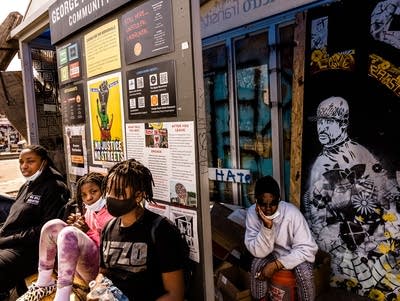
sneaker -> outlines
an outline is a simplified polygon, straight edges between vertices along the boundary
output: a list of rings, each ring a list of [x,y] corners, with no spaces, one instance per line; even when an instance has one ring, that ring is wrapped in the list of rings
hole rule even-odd
[[[28,291],[17,299],[17,301],[38,301],[49,295],[53,294],[56,290],[56,284],[54,284],[47,286],[42,287],[38,286],[34,282],[28,287]]]

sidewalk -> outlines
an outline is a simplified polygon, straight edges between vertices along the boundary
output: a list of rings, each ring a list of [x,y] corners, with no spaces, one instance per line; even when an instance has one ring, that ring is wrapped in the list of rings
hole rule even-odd
[[[19,157],[19,153],[17,152],[0,152],[0,160],[1,160],[18,159]]]
[[[18,153],[14,154],[6,153],[0,153],[0,193],[5,194],[9,194],[14,195],[19,189],[25,181],[25,179],[20,172],[18,158]]]

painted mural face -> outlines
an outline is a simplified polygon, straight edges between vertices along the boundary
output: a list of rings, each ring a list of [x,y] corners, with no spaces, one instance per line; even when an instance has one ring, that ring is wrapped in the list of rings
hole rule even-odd
[[[341,97],[332,96],[326,99],[319,104],[317,111],[317,116],[312,119],[317,121],[317,125],[318,137],[321,144],[325,147],[330,147],[335,145],[347,139],[347,129],[349,113],[349,108],[346,100]]]
[[[346,128],[341,122],[336,120],[332,118],[319,118],[317,121],[317,125],[318,137],[321,144],[324,145],[329,146],[334,145],[341,135],[345,132]]]

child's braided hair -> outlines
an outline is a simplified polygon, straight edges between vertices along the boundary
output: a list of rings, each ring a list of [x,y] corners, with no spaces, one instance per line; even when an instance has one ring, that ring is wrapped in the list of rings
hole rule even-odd
[[[153,178],[150,170],[137,160],[133,159],[130,159],[123,161],[116,164],[110,169],[103,183],[103,191],[108,191],[112,190],[117,192],[125,198],[127,197],[125,188],[131,187],[135,197],[140,193],[144,193],[143,198],[149,202],[153,202],[153,191],[152,187],[154,184]]]

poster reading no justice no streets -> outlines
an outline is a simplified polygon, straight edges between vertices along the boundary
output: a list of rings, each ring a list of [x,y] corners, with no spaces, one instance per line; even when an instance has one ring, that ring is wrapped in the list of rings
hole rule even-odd
[[[123,116],[121,77],[120,72],[104,76],[88,81],[89,108],[91,135],[93,162],[95,164],[102,164],[108,162],[119,162],[125,160]]]
[[[131,70],[126,73],[127,79],[128,103],[129,112],[128,113],[129,119],[134,119],[155,118],[177,116],[176,105],[175,74],[175,61],[170,60],[164,62],[158,63],[133,70]]]

